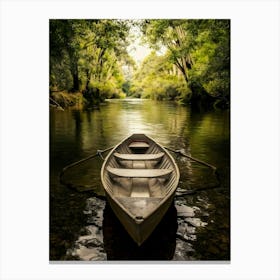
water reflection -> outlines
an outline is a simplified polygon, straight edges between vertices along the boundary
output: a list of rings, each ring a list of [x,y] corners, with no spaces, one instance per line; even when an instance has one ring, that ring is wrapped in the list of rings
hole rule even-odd
[[[95,261],[106,260],[106,254],[104,249],[103,240],[103,233],[102,229],[103,213],[105,205],[105,201],[98,199],[94,197],[91,197],[86,200],[86,204],[85,208],[83,212],[86,218],[85,226],[80,229],[79,236],[72,247],[68,249],[66,255],[68,260],[74,260]]]
[[[174,255],[176,246],[177,218],[174,202],[156,229],[148,239],[139,247],[131,238],[113,212],[109,204],[97,198],[92,197],[87,199],[84,215],[86,216],[86,226],[81,229],[78,238],[72,247],[68,250],[66,255],[68,260],[84,260],[88,261],[99,260],[171,260]]]
[[[176,209],[172,203],[172,205],[155,230],[147,240],[139,247],[128,234],[114,214],[109,204],[106,204],[104,212],[103,228],[104,244],[108,260],[172,260],[175,251],[176,243],[177,220]]]
[[[110,101],[98,111],[91,111],[67,110],[63,111],[51,110],[50,115],[50,236],[51,243],[50,250],[51,259],[70,259],[93,260],[136,258],[142,259],[149,258],[153,259],[157,258],[179,260],[228,260],[230,255],[230,211],[229,164],[230,160],[229,143],[229,113],[224,111],[218,112],[196,113],[187,108],[168,102],[155,102],[147,100],[117,100]],[[202,191],[196,194],[176,199],[175,204],[178,213],[178,217],[169,221],[173,226],[172,232],[168,236],[168,241],[161,244],[162,248],[156,243],[160,238],[160,233],[148,247],[156,249],[138,252],[128,241],[122,237],[126,235],[106,205],[87,194],[80,193],[87,190],[89,185],[94,193],[102,194],[103,190],[100,181],[100,170],[102,163],[98,157],[72,170],[67,175],[69,180],[81,186],[78,193],[59,184],[58,174],[65,165],[95,153],[97,149],[103,149],[114,145],[135,131],[145,133],[163,145],[175,148],[183,148],[186,153],[217,166],[221,172],[222,176],[221,188],[216,190]],[[181,174],[178,188],[184,190],[198,189],[212,184],[215,179],[210,170],[186,159],[175,156]],[[177,234],[174,238],[174,230],[177,226]],[[118,252],[118,244],[123,248]],[[132,256],[130,251],[136,252]],[[94,217],[99,217],[94,222]],[[174,220],[178,225],[173,224]]]
[[[134,242],[116,217],[109,205],[104,201],[94,197],[90,197],[86,201],[83,213],[86,219],[84,226],[80,228],[79,236],[72,247],[67,250],[66,257],[67,260],[101,261],[104,260],[196,260],[201,249],[205,250],[204,246],[208,246],[208,259],[215,259],[212,251],[216,252],[220,250],[215,247],[214,242],[204,235],[209,231],[209,227],[213,229],[213,222],[208,223],[203,220],[208,220],[209,214],[207,210],[211,205],[206,202],[207,198],[198,197],[199,206],[187,206],[184,198],[177,198],[168,211],[156,229],[148,239],[140,247]],[[219,246],[226,246],[226,242],[222,243],[220,241]],[[196,246],[197,240],[204,245]]]

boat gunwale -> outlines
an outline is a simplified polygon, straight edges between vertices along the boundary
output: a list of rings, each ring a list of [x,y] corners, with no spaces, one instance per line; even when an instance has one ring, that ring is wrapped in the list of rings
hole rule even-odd
[[[133,219],[136,224],[140,224],[144,221],[155,212],[153,211],[149,212],[147,215],[143,216],[143,220],[140,221],[136,219],[136,217],[129,212],[116,198],[115,196],[111,195],[110,194],[107,186],[103,178],[104,173],[106,164],[117,148],[134,135],[143,135],[153,142],[154,143],[161,148],[171,161],[174,167],[174,172],[176,173],[175,180],[172,184],[173,186],[168,190],[166,194],[162,199],[157,206],[157,208],[161,207],[161,205],[165,203],[173,194],[175,192],[179,182],[180,176],[179,168],[178,167],[174,159],[168,151],[160,144],[150,137],[145,134],[141,133],[135,133],[125,138],[114,147],[109,153],[104,160],[104,162],[101,169],[101,181],[104,189],[106,193],[107,196],[108,194],[113,201],[124,211]]]

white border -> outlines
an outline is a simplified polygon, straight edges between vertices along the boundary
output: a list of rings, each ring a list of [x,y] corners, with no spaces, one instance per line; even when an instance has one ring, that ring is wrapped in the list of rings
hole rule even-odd
[[[1,1],[1,177],[1,208],[0,279],[6,279],[123,279],[217,279],[279,279],[279,220],[279,48],[279,1],[273,1],[99,1],[28,1]],[[101,264],[83,265],[71,264],[67,265],[49,264],[48,257],[48,91],[48,18],[101,18],[230,18],[232,25],[232,150],[232,214],[231,225],[232,251],[230,264],[199,264],[145,265],[135,264],[127,265]]]

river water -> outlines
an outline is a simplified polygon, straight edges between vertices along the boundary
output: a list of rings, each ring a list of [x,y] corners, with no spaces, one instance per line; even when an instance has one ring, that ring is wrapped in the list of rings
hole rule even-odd
[[[50,260],[79,260],[92,261],[115,260],[172,260],[176,261],[221,260],[230,260],[230,115],[228,111],[192,112],[190,108],[177,105],[171,102],[159,102],[137,99],[125,99],[123,100],[108,100],[98,110],[88,111],[73,109],[59,110],[50,108]],[[68,187],[59,183],[59,173],[64,166],[95,153],[99,149],[104,149],[115,145],[132,133],[145,133],[161,144],[176,149],[183,149],[187,154],[216,166],[219,174],[219,183],[212,170],[188,159],[174,155],[181,175],[174,203],[149,239],[140,248],[133,242],[114,215],[104,199],[104,194],[100,180],[101,158],[97,157],[67,171],[63,179],[68,182]]]

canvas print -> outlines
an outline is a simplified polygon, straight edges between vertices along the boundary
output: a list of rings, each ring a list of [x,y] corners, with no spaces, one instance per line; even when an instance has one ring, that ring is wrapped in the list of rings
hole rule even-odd
[[[84,261],[93,262],[120,261],[230,261],[230,40],[230,19],[221,19],[49,19],[49,128],[50,132],[49,241],[49,261]]]

